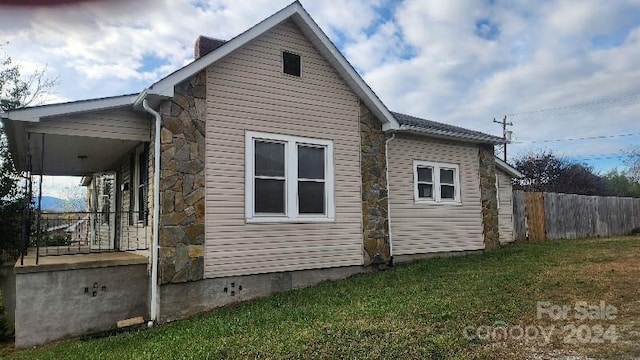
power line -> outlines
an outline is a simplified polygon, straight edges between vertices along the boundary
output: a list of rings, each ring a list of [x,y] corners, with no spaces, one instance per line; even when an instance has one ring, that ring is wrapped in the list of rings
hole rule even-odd
[[[640,92],[636,92],[634,93],[612,97],[597,99],[590,101],[574,104],[535,110],[526,111],[522,112],[509,114],[509,116],[526,117],[548,117],[559,116],[553,112],[560,112],[564,111],[564,115],[594,110],[598,108],[605,109],[615,106],[636,104],[640,102]]]
[[[593,105],[613,103],[617,101],[621,101],[630,100],[634,101],[640,97],[640,92],[612,97],[597,99],[590,101],[579,103],[561,106],[542,109],[534,110],[510,114],[508,114],[513,116],[517,115],[521,115],[535,113],[548,112],[576,108]]]
[[[586,159],[593,160],[597,160],[616,159],[623,159],[628,158],[628,155],[623,155],[617,154],[619,155],[611,154],[603,154],[601,155],[583,155],[563,156],[566,158]]]
[[[640,133],[625,133],[627,134],[604,135],[591,136],[574,138],[542,140],[522,141],[512,142],[516,144],[539,143],[548,143],[557,142],[576,141],[587,140],[602,139],[624,137],[640,136]]]

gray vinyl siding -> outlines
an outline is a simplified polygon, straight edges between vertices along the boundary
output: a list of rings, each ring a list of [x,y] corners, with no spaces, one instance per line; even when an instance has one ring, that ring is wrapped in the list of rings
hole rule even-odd
[[[75,136],[83,136],[124,140],[150,141],[150,121],[144,113],[135,112],[131,110],[117,109],[110,109],[79,114],[75,114],[60,116],[56,116],[44,119],[40,122],[29,126],[30,131],[39,133],[52,134]]]
[[[499,193],[498,197],[499,203],[498,214],[499,228],[500,242],[503,243],[513,242],[513,223],[512,190],[511,177],[502,171],[497,169],[496,172],[498,175],[498,189]]]
[[[359,168],[360,147],[358,99],[325,60],[306,39],[295,25],[287,22],[278,26],[211,66],[207,70],[206,209],[205,278],[353,265],[360,265],[363,261],[361,220],[361,180]],[[318,223],[245,223],[245,131],[251,131],[332,140],[334,148],[335,202],[335,222]],[[284,49],[302,56],[302,78],[297,78],[282,73],[281,53]]]
[[[389,145],[390,216],[393,251],[393,255],[400,255],[484,249],[483,243],[479,177],[479,162],[477,146],[404,135],[398,135]],[[414,181],[413,160],[455,164],[459,165],[461,204],[431,203],[414,203]]]

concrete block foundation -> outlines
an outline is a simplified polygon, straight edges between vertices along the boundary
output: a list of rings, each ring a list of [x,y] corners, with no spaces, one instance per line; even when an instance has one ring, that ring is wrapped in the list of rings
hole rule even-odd
[[[59,339],[104,331],[115,328],[118,321],[138,316],[148,317],[148,287],[149,282],[146,257],[129,254],[111,253],[106,254],[71,255],[77,261],[69,263],[67,256],[60,256],[43,258],[44,262],[38,265],[15,266],[16,296],[15,319],[15,344],[17,349],[42,344]]]
[[[463,256],[475,254],[480,254],[484,252],[484,250],[466,250],[464,251],[438,252],[431,253],[413,254],[402,255],[394,256],[394,264],[400,265],[413,263],[414,262],[425,259],[434,258],[450,257],[459,256]]]
[[[175,284],[165,284],[160,287],[160,322],[166,322],[186,318],[196,314],[234,303],[267,296],[272,294],[315,285],[324,281],[343,279],[356,274],[374,271],[371,267],[355,266],[343,267],[285,272],[214,278],[191,282]]]

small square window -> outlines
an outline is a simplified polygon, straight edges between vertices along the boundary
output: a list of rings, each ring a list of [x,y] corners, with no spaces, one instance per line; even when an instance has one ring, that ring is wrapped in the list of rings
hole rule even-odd
[[[444,202],[448,202],[461,203],[460,194],[459,165],[455,164],[448,164],[414,160],[414,198],[416,202],[433,202],[437,203]]]
[[[283,72],[292,76],[301,77],[301,59],[299,55],[292,53],[284,51],[282,54],[283,64]]]

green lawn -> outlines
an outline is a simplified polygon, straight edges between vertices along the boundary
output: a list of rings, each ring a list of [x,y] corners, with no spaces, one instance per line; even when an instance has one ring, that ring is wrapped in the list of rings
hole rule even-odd
[[[6,348],[3,355],[17,359],[128,359],[151,358],[155,359],[284,358],[417,358],[453,359],[478,358],[519,358],[573,355],[618,358],[640,357],[640,237],[618,238],[534,243],[511,246],[481,254],[462,257],[430,259],[378,273],[363,275],[237,305],[187,320],[166,324],[147,330],[87,341],[76,340],[66,341],[36,349],[16,351]],[[497,325],[508,328],[533,326],[602,325],[606,328],[615,325],[617,338],[615,343],[591,344],[567,344],[562,339],[569,333],[560,331],[546,344],[541,336],[527,341],[515,335],[505,341],[465,337],[465,329]],[[539,299],[573,306],[578,300],[597,305],[602,300],[617,307],[618,315],[615,320],[577,322],[536,319],[536,303]]]

